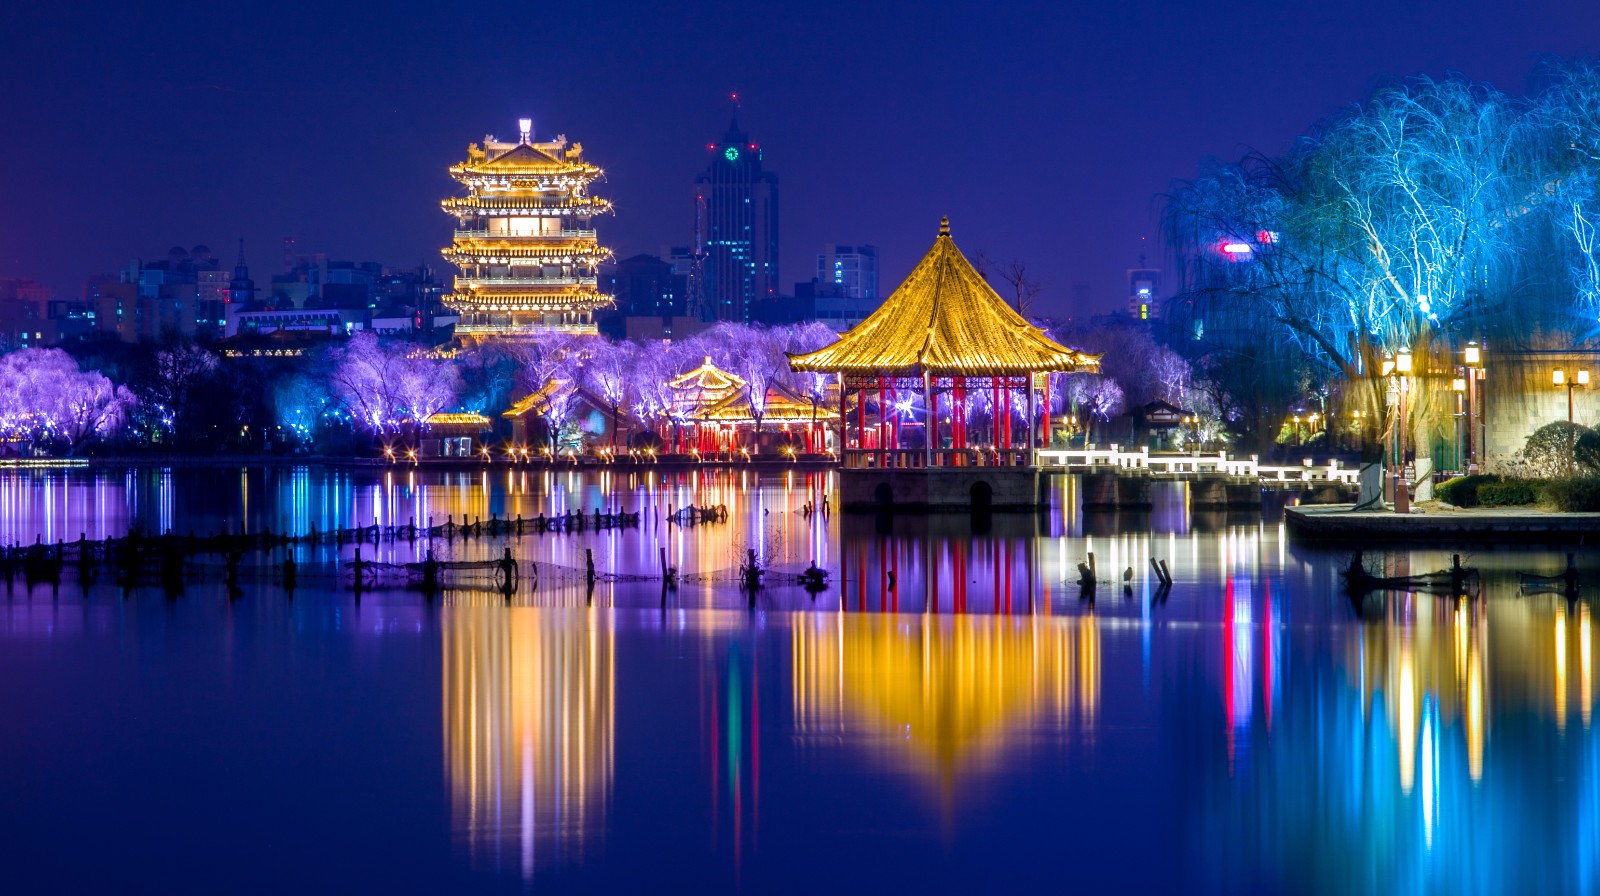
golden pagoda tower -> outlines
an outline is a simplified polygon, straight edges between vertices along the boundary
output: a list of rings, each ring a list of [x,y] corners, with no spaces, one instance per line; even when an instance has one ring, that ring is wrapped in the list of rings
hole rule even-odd
[[[601,168],[582,159],[582,146],[559,135],[551,142],[534,142],[531,119],[520,119],[518,140],[506,143],[487,136],[482,146],[469,144],[467,161],[449,167],[450,175],[466,189],[467,195],[443,199],[442,210],[458,219],[451,246],[441,254],[460,271],[444,304],[461,314],[456,333],[468,337],[523,336],[551,330],[585,333],[596,332],[591,312],[610,305],[613,298],[597,289],[597,267],[612,254],[599,244],[590,219],[613,211],[609,201],[589,194],[589,185],[604,174]]]

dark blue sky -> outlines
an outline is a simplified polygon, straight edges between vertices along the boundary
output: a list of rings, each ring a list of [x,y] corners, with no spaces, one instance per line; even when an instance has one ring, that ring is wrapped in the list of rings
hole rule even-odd
[[[1250,146],[1274,150],[1387,75],[1460,73],[1520,93],[1538,56],[1600,52],[1600,4],[1562,0],[1274,2],[846,3],[401,3],[148,4],[117,2],[5,5],[0,18],[0,276],[34,276],[72,295],[85,275],[203,241],[230,261],[241,234],[257,277],[282,269],[282,238],[335,257],[437,266],[451,225],[436,204],[452,187],[444,169],[487,132],[512,135],[517,116],[534,116],[538,133],[565,132],[606,168],[617,215],[601,223],[603,239],[622,256],[688,240],[690,183],[727,123],[729,90],[744,98],[740,119],[782,178],[783,284],[808,278],[823,242],[874,242],[882,248],[885,288],[898,282],[933,239],[940,214],[950,214],[958,245],[1000,259],[1021,258],[1045,282],[1044,311],[1067,313],[1073,282],[1089,282],[1097,309],[1121,301],[1123,270],[1136,262],[1142,235],[1155,236],[1158,193],[1208,155],[1235,156]]]

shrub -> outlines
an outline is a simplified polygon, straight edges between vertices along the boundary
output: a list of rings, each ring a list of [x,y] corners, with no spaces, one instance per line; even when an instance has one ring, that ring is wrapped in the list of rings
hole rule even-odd
[[[1441,500],[1459,507],[1471,507],[1479,504],[1479,490],[1483,485],[1501,482],[1501,477],[1493,474],[1474,474],[1453,478],[1439,485],[1435,490],[1436,496]]]
[[[1600,474],[1600,429],[1591,429],[1578,437],[1574,450],[1574,458],[1584,471],[1590,474]]]
[[[1538,483],[1533,480],[1511,480],[1484,484],[1478,489],[1477,496],[1479,503],[1483,506],[1516,506],[1534,504],[1538,497]]]
[[[1558,479],[1545,483],[1542,492],[1542,500],[1562,512],[1600,512],[1600,476],[1582,477]]]
[[[1544,425],[1527,437],[1521,456],[1531,472],[1539,476],[1551,476],[1570,475],[1575,462],[1575,452],[1580,438],[1591,430],[1579,424],[1558,421]]]

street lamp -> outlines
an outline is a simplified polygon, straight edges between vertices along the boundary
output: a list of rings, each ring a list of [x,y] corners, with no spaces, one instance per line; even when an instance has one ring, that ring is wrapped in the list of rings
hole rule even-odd
[[[1463,371],[1465,375],[1464,405],[1465,437],[1468,473],[1476,472],[1480,447],[1486,439],[1486,433],[1480,432],[1479,425],[1484,418],[1484,401],[1478,385],[1485,378],[1483,347],[1473,340],[1463,349]]]
[[[1557,387],[1566,386],[1568,401],[1568,424],[1574,423],[1574,404],[1573,389],[1588,386],[1590,377],[1588,369],[1576,371],[1574,377],[1569,380],[1564,369],[1558,368],[1553,371],[1552,378],[1553,384]]]
[[[1394,364],[1394,371],[1399,374],[1398,383],[1397,462],[1397,479],[1394,506],[1396,513],[1409,514],[1409,480],[1405,473],[1406,447],[1406,433],[1408,426],[1407,399],[1410,375],[1413,369],[1413,358],[1408,346],[1397,353]]]

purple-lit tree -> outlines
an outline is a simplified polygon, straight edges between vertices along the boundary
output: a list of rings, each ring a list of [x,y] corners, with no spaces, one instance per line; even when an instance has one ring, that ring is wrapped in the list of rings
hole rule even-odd
[[[838,339],[838,334],[830,327],[818,321],[810,321],[796,324],[785,329],[784,338],[784,351],[789,354],[801,354],[818,350],[831,344]],[[788,375],[796,392],[804,396],[810,401],[812,409],[811,429],[813,440],[816,436],[819,403],[825,400],[830,375],[818,372],[794,372],[790,370]],[[810,445],[811,451],[819,450],[820,446]]]
[[[734,372],[746,380],[746,400],[755,425],[755,434],[759,438],[766,409],[769,388],[790,368],[783,350],[782,334],[752,325],[737,336],[731,355]]]
[[[391,414],[395,403],[392,388],[394,356],[381,346],[375,334],[358,333],[332,355],[333,365],[331,379],[336,394],[359,426],[380,433],[398,426],[399,420]]]
[[[377,433],[398,431],[409,418],[418,429],[425,427],[428,417],[454,404],[461,387],[460,376],[448,360],[430,357],[414,345],[382,342],[373,334],[360,332],[334,354],[331,379],[335,392],[358,424]]]
[[[410,352],[403,351],[393,364],[393,383],[390,390],[395,402],[394,416],[409,415],[417,427],[425,429],[431,416],[453,405],[461,390],[461,378],[454,366],[446,360],[429,357],[414,347]]]
[[[90,440],[110,437],[120,432],[137,400],[127,388],[117,385],[96,371],[82,371],[70,356],[58,349],[29,348],[0,356],[0,426],[8,435],[40,445],[61,444],[73,453]]]
[[[588,351],[582,373],[585,386],[609,406],[612,418],[610,445],[614,450],[620,423],[620,410],[635,393],[639,351],[637,346],[630,341],[613,342],[602,337],[596,337],[589,341]]]
[[[674,395],[669,383],[685,369],[692,365],[691,348],[682,343],[651,340],[638,348],[633,369],[633,389],[635,414],[640,420],[661,427],[663,440],[667,439],[666,426],[673,427],[671,442],[676,446],[681,436],[682,420],[674,403]]]
[[[1112,377],[1096,374],[1071,374],[1065,377],[1061,390],[1062,399],[1072,420],[1085,434],[1086,441],[1093,421],[1097,419],[1104,422],[1123,411],[1125,404],[1124,391]]]

